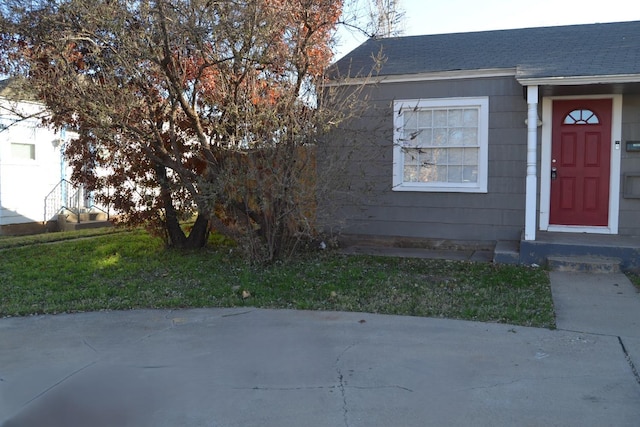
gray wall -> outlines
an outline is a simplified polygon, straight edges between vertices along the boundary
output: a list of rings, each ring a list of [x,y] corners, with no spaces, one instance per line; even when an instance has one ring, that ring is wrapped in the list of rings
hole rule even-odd
[[[627,152],[625,149],[625,143],[630,140],[635,141],[640,141],[640,95],[623,95],[622,134],[621,170],[622,174],[627,173],[636,173],[640,174],[640,152]],[[640,236],[640,198],[625,198],[623,194],[625,190],[625,182],[623,178],[621,185],[620,211],[619,222],[619,234],[623,235]],[[635,192],[640,192],[640,177],[632,182]]]
[[[344,199],[339,203],[340,208],[334,215],[341,223],[343,233],[368,235],[471,241],[519,240],[524,224],[527,129],[524,123],[527,113],[527,106],[522,87],[511,77],[403,83],[378,84],[370,93],[370,114],[358,122],[366,128],[360,135],[371,140],[372,147],[367,153],[375,153],[374,158],[359,156],[364,160],[350,168],[351,180],[348,187],[358,192],[358,198]],[[489,151],[488,194],[463,193],[392,192],[392,178],[393,100],[405,99],[489,96]]]

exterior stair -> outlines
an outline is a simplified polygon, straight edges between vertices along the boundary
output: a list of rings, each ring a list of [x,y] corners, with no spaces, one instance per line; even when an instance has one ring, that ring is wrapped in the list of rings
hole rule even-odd
[[[498,241],[495,247],[493,262],[500,264],[513,264],[546,266],[553,270],[568,271],[599,272],[640,272],[640,236],[628,236],[597,234],[546,232],[538,231],[535,241],[528,241],[523,238],[519,241]]]
[[[69,231],[95,228],[112,227],[113,223],[108,218],[107,213],[96,211],[91,211],[81,212],[80,215],[67,211],[58,215],[58,227],[60,231]]]
[[[622,270],[620,269],[621,261],[622,260],[615,258],[588,256],[548,256],[547,261],[548,267],[553,271],[573,272],[592,273],[618,273]]]

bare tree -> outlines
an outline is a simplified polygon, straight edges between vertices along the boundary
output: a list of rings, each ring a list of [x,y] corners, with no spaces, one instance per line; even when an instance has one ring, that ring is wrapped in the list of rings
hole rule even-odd
[[[404,32],[404,23],[406,15],[401,6],[400,0],[347,0],[340,22],[345,28],[357,34],[361,34],[370,38],[379,38],[401,36]]]
[[[371,0],[371,21],[374,26],[374,35],[379,38],[400,36],[404,33],[403,23],[405,16],[405,12],[401,9],[400,0]]]

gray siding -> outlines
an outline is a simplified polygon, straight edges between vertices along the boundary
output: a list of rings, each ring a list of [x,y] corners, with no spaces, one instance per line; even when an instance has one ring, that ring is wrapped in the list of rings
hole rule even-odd
[[[627,173],[640,173],[640,152],[627,152],[625,149],[625,142],[630,141],[640,141],[640,95],[623,95],[623,102],[622,127],[622,135],[621,170],[622,174]],[[623,198],[625,181],[621,181],[621,186],[619,228],[619,234],[623,235],[640,236],[640,199],[634,198]]]
[[[363,123],[372,131],[367,134],[379,150],[376,157],[351,169],[353,182],[351,188],[368,188],[356,202],[344,203],[339,212],[343,232],[375,236],[386,236],[471,241],[518,240],[524,227],[526,152],[527,129],[524,123],[527,107],[522,88],[512,76],[479,79],[380,84],[372,90],[370,100],[373,113]],[[489,151],[488,194],[464,193],[392,192],[392,164],[393,114],[392,107],[394,99],[489,96]]]

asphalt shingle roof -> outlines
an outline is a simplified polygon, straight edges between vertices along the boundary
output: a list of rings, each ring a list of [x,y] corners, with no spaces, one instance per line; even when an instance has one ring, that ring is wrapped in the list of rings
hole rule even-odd
[[[374,63],[372,57],[381,51],[386,60],[377,75],[384,76],[413,74],[459,70],[464,71],[494,69],[517,69],[518,78],[540,78],[640,74],[640,21],[564,26],[447,34],[401,37],[381,39],[369,39],[337,62],[332,71],[343,77],[353,77],[365,75],[370,72]]]

